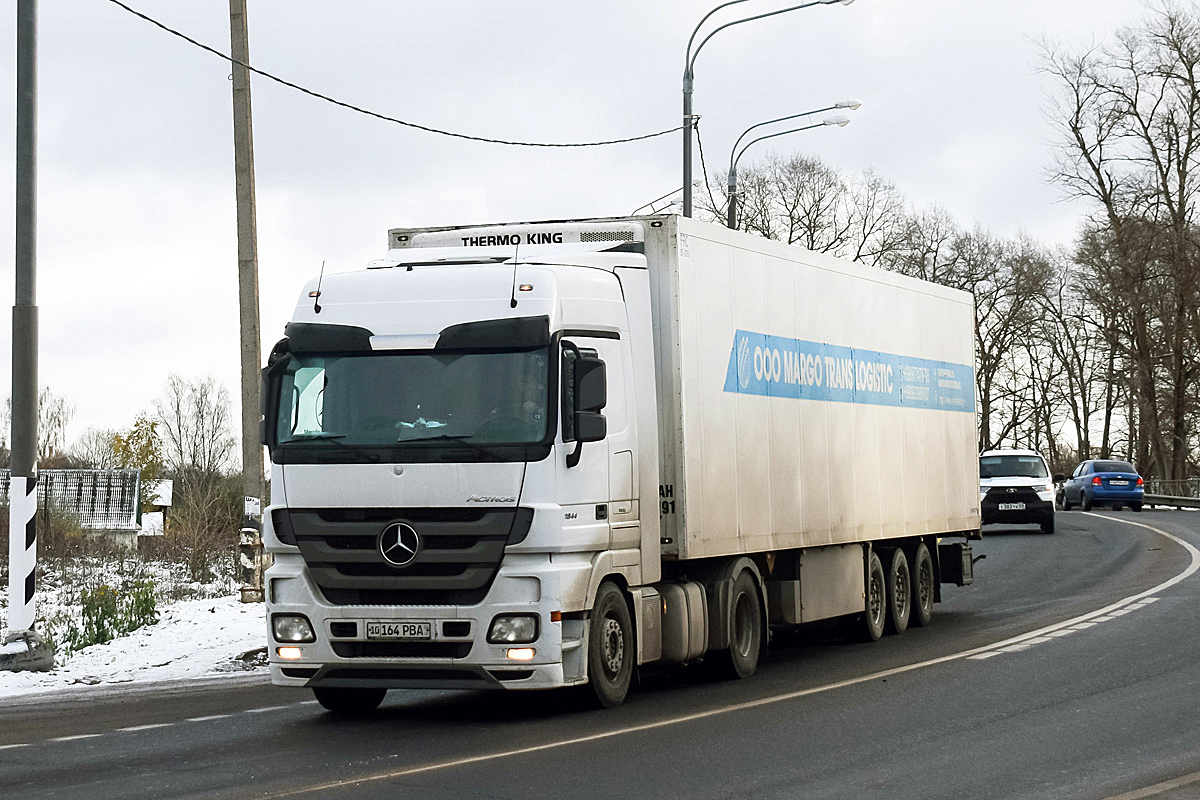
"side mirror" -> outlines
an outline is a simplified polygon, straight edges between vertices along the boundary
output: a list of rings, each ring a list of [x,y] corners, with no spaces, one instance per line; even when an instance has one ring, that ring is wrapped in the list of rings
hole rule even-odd
[[[607,383],[605,363],[591,350],[583,351],[564,341],[563,364],[563,442],[577,442],[576,448],[567,457],[567,467],[573,467],[578,463],[583,443],[601,441],[607,436],[607,422],[601,411],[607,403]]]
[[[1061,483],[1065,482],[1068,478],[1068,476],[1061,474],[1054,474],[1052,477],[1052,481],[1055,483]]]
[[[607,401],[606,376],[606,364],[597,357],[584,356],[575,360],[573,367],[574,403],[576,413],[585,412],[598,412],[603,409]]]

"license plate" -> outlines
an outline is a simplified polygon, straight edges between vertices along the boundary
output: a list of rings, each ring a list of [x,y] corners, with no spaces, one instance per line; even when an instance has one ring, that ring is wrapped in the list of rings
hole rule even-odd
[[[397,640],[416,639],[432,639],[432,622],[407,622],[367,621],[366,632],[367,639]]]
[[[998,504],[998,510],[1003,511],[1009,511],[1024,510],[1026,506],[1022,501],[1017,503],[1002,503]]]
[[[1110,480],[1108,485],[1115,486],[1128,486],[1130,482],[1127,480]]]

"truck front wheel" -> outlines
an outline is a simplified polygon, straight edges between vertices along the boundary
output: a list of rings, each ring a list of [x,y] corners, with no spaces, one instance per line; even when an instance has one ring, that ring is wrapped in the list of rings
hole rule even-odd
[[[619,706],[625,698],[632,678],[635,645],[631,617],[622,591],[610,581],[601,584],[589,619],[588,678],[595,700],[603,707]]]
[[[313,687],[313,691],[318,702],[325,708],[333,713],[345,716],[356,716],[365,714],[377,708],[385,697],[387,690],[380,688]]]

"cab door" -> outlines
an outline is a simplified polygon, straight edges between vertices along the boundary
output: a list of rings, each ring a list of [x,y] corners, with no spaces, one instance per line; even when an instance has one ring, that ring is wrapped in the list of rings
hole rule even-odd
[[[560,421],[555,451],[558,463],[557,498],[562,509],[565,543],[578,550],[607,550],[610,544],[609,493],[610,456],[607,440],[580,442],[570,437],[572,406],[571,365],[577,356],[598,357],[605,362],[607,390],[610,397],[613,390],[611,373],[606,356],[612,357],[610,342],[602,338],[574,332],[563,337],[559,345]]]

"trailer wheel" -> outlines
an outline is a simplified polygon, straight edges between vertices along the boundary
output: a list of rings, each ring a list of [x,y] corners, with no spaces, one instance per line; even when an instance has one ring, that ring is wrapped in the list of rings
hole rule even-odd
[[[635,647],[631,617],[622,591],[612,582],[603,582],[600,587],[589,618],[588,671],[589,685],[598,704],[607,708],[619,706],[626,697],[632,678]]]
[[[712,654],[718,678],[739,679],[748,677],[756,671],[763,639],[762,607],[758,590],[750,570],[743,569],[733,583],[728,624],[730,642],[727,648]]]
[[[932,617],[935,592],[935,579],[932,559],[926,544],[918,543],[911,566],[912,590],[912,611],[909,622],[918,628],[929,625]]]
[[[883,635],[887,614],[887,590],[885,574],[878,553],[872,550],[869,557],[867,572],[865,607],[862,617],[863,623],[859,628],[860,636],[867,641],[878,641]]]
[[[911,613],[912,597],[912,585],[907,559],[902,549],[898,547],[891,550],[890,555],[884,553],[887,560],[887,613],[886,630],[890,633],[902,633],[907,629]]]
[[[360,716],[366,714],[379,706],[387,692],[387,688],[314,687],[313,692],[320,705],[334,714],[345,716]]]

